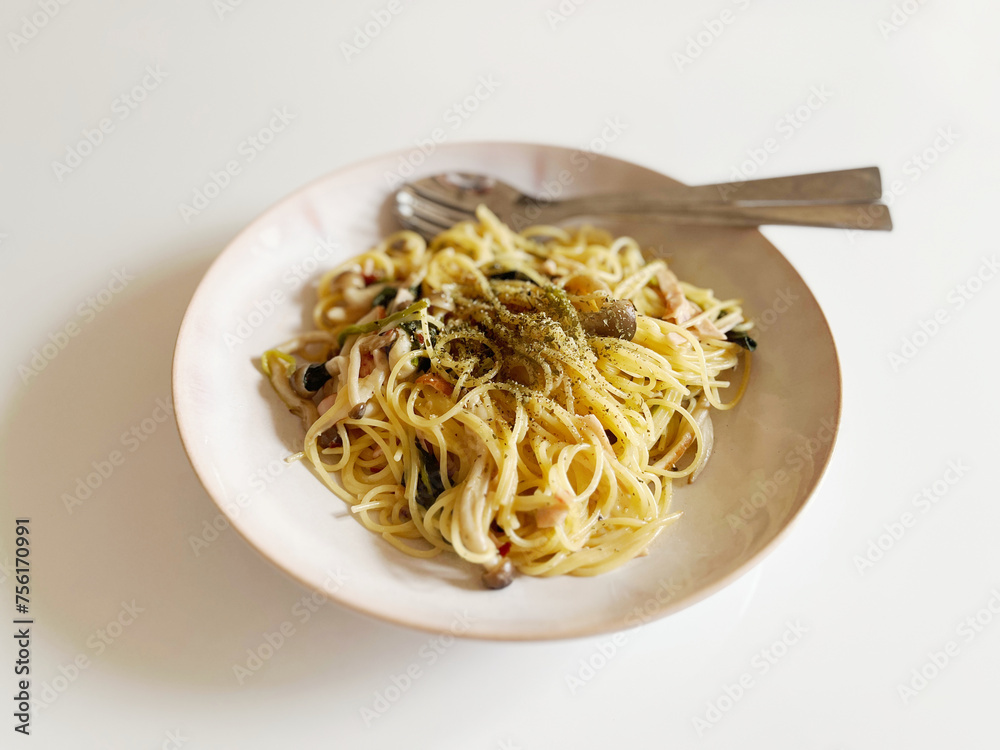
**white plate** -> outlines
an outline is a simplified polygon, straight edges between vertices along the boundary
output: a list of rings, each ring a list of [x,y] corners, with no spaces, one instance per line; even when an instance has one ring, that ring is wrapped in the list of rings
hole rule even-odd
[[[676,486],[675,505],[685,515],[658,538],[648,555],[600,577],[520,578],[501,592],[481,589],[479,572],[450,554],[427,561],[408,557],[365,529],[302,463],[287,465],[281,459],[301,448],[301,423],[284,409],[255,365],[262,352],[307,327],[320,271],[371,246],[381,236],[396,229],[389,210],[390,176],[413,159],[413,151],[390,154],[339,170],[280,202],[243,231],[220,255],[202,281],[183,320],[175,353],[173,383],[177,421],[188,456],[206,489],[238,531],[269,560],[305,584],[354,609],[407,626],[483,638],[512,639],[566,638],[617,630],[672,613],[712,593],[744,573],[772,546],[811,495],[830,456],[840,413],[840,374],[834,343],[823,314],[799,274],[757,230],[637,224],[607,228],[635,236],[643,246],[668,255],[679,278],[714,289],[720,298],[741,297],[748,315],[761,323],[750,386],[741,405],[716,417],[716,452],[697,484]],[[674,185],[668,177],[620,160],[559,147],[508,143],[441,144],[409,178],[451,170],[490,173],[531,193],[563,196]]]

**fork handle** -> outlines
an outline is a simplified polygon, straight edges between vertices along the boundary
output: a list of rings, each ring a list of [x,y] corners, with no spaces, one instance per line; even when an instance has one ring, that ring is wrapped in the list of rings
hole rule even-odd
[[[717,225],[732,226],[789,225],[885,231],[891,230],[892,224],[888,207],[882,204],[859,204],[810,204],[765,206],[761,205],[748,206],[717,204],[698,205],[653,212],[613,212],[617,216],[627,216],[631,219],[655,220],[678,224]],[[602,211],[600,215],[607,216],[610,212]]]
[[[588,196],[549,203],[540,202],[541,220],[552,221],[588,214],[607,213],[651,213],[692,205],[730,205],[746,203],[798,203],[815,204],[865,202],[879,200],[882,191],[880,173],[877,167],[862,168],[697,186],[679,186],[665,190]]]

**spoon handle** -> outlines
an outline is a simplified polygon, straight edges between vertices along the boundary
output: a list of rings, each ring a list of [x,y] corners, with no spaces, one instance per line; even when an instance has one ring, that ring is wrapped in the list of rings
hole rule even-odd
[[[812,204],[859,203],[879,200],[882,191],[880,173],[877,167],[862,168],[696,186],[679,185],[665,190],[595,195],[540,204],[546,220],[596,213],[652,213],[694,205],[734,205],[750,203]]]
[[[739,226],[790,225],[888,231],[893,227],[888,207],[882,204],[871,203],[863,204],[740,205],[708,204],[677,207],[656,212],[613,212],[614,217],[626,217],[632,221],[659,221],[677,224]],[[601,216],[609,216],[609,212],[601,211]]]

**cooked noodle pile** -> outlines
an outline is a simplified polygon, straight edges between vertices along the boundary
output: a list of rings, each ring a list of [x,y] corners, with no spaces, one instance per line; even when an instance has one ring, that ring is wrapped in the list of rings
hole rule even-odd
[[[320,281],[313,330],[263,355],[263,366],[278,394],[306,428],[303,452],[330,488],[348,503],[362,523],[408,554],[425,557],[449,550],[485,568],[484,584],[496,589],[510,583],[515,570],[527,575],[592,575],[608,571],[640,554],[678,514],[669,511],[673,479],[698,477],[713,448],[711,410],[732,408],[746,384],[753,345],[737,300],[719,300],[709,291],[678,281],[662,259],[647,262],[634,240],[587,227],[572,231],[540,225],[516,234],[481,206],[477,222],[461,222],[428,243],[412,232],[400,232],[326,274]],[[719,395],[742,358],[744,365],[734,402],[723,403]]]

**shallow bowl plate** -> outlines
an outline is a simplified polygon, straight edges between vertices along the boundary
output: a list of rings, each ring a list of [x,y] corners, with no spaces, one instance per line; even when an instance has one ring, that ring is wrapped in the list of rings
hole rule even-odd
[[[451,170],[492,174],[532,194],[564,197],[600,192],[650,189],[677,184],[667,176],[615,158],[553,146],[507,143],[466,143],[440,146],[415,169],[417,152],[396,152],[336,171],[278,203],[244,230],[213,263],[193,297],[179,333],[173,371],[175,409],[182,438],[195,472],[229,521],[261,554],[298,580],[349,607],[389,621],[431,631],[497,639],[553,639],[615,631],[676,612],[728,584],[747,571],[775,543],[812,494],[830,456],[840,412],[840,376],[834,341],[818,304],[794,268],[756,229],[672,226],[658,223],[605,224],[612,232],[632,234],[650,254],[667,257],[679,278],[714,289],[719,298],[740,297],[748,315],[759,323],[751,384],[739,408],[716,415],[716,452],[697,484],[676,486],[674,506],[685,514],[653,543],[649,555],[599,577],[520,578],[501,592],[482,590],[478,571],[451,554],[425,561],[406,556],[363,527],[302,463],[288,464],[282,459],[301,448],[301,424],[283,408],[256,366],[262,352],[308,328],[317,279],[323,270],[370,247],[382,236],[397,229],[390,212],[391,195],[402,170],[408,180]]]

